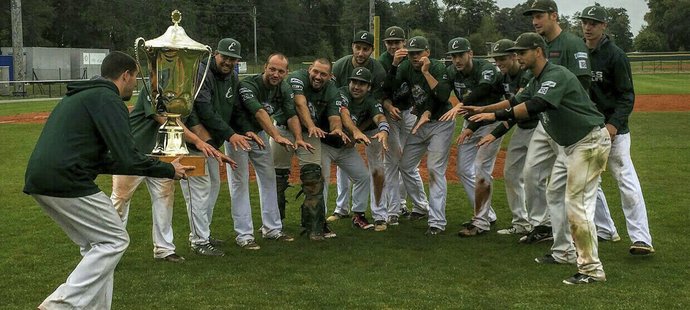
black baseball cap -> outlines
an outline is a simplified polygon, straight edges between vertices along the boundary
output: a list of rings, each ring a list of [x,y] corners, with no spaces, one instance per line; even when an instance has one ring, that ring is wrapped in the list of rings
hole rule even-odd
[[[508,51],[516,51],[521,50],[534,49],[540,47],[544,50],[546,50],[546,44],[543,37],[536,33],[532,32],[528,32],[520,35],[515,42],[515,45],[512,47],[505,50]]]
[[[350,77],[348,78],[351,80],[357,80],[365,82],[370,84],[371,82],[372,76],[371,71],[364,67],[358,67],[353,70],[353,71]]]
[[[531,7],[522,14],[526,16],[530,16],[534,13],[538,13],[537,12],[543,13],[558,12],[558,8],[556,3],[552,0],[536,0],[536,1],[532,3]]]
[[[405,34],[404,30],[400,27],[396,26],[388,27],[385,31],[384,37],[383,41],[404,41],[405,39]]]
[[[363,30],[362,31],[358,31],[355,35],[353,39],[353,43],[364,43],[369,45],[372,46],[374,45],[374,37],[373,33]]]
[[[468,51],[471,50],[470,42],[465,38],[461,37],[456,37],[458,38],[451,39],[448,43],[448,52],[445,54],[450,54],[463,53]]]
[[[421,36],[417,36],[410,38],[407,42],[407,50],[410,52],[417,52],[426,50],[429,48],[429,44],[427,39],[425,37]]]
[[[608,14],[606,10],[602,7],[600,6],[589,6],[584,9],[579,17],[579,19],[588,19],[603,23],[606,23],[608,19]]]
[[[509,39],[502,39],[497,41],[492,45],[491,50],[489,56],[491,57],[495,57],[506,56],[514,54],[514,52],[513,51],[509,51],[509,49],[515,46],[515,42]]]
[[[240,55],[241,48],[241,44],[237,40],[230,38],[225,38],[219,41],[217,50],[220,54],[238,59],[243,59]]]

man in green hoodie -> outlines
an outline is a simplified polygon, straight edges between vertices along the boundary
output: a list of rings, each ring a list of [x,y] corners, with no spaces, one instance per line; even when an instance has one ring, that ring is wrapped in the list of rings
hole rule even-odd
[[[94,180],[100,174],[141,175],[155,177],[180,179],[186,177],[186,171],[194,167],[179,165],[179,159],[167,164],[147,157],[136,149],[129,127],[127,107],[122,102],[129,100],[136,85],[137,64],[132,57],[120,52],[112,52],[104,58],[101,68],[101,77],[70,83],[67,94],[57,105],[48,119],[27,165],[24,192],[31,195],[41,207],[63,230],[73,242],[79,246],[83,258],[64,283],[60,286],[38,306],[39,310],[60,307],[79,309],[110,309],[113,289],[113,272],[129,243],[129,237],[109,197],[99,189]]]

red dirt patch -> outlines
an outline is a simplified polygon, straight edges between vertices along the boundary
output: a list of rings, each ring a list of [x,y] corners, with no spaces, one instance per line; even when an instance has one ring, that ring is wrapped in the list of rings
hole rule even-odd
[[[690,95],[637,95],[634,111],[647,112],[664,112],[668,111],[679,112],[690,111]],[[46,112],[38,112],[36,113],[29,113],[7,116],[0,116],[0,124],[15,123],[44,123],[50,113]],[[450,155],[446,176],[449,182],[457,183],[458,179],[456,174],[457,150],[457,146],[453,144]],[[505,158],[505,150],[500,150],[493,173],[494,178],[502,178],[503,169]],[[299,183],[299,171],[297,159],[293,157],[293,161],[290,178],[290,183]],[[426,158],[423,158],[420,167],[420,172],[424,180],[428,182],[428,174],[426,168]],[[331,167],[331,182],[334,182],[336,173],[335,167]],[[253,182],[255,180],[253,169],[250,168],[250,177]],[[223,176],[225,172],[225,167],[221,167],[221,171]],[[364,154],[362,148],[359,153]]]

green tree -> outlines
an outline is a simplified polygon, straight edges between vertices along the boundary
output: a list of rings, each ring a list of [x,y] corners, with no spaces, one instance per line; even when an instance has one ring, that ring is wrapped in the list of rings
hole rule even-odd
[[[530,0],[511,8],[503,8],[496,13],[494,18],[498,32],[502,35],[503,38],[514,40],[521,34],[525,32],[534,32],[534,29],[532,25],[531,18],[523,15],[523,12],[529,8],[534,0]]]
[[[489,44],[490,44],[502,38],[502,37],[498,31],[493,19],[489,16],[485,16],[481,21],[480,26],[476,33],[471,34],[468,39],[470,42],[473,52],[474,56],[487,55],[489,50]]]
[[[669,49],[673,51],[686,50],[690,47],[690,17],[690,0],[648,0],[648,6],[651,10],[645,15],[645,19],[652,30],[665,37]]]
[[[634,46],[636,51],[643,52],[656,52],[663,51],[667,50],[667,45],[665,41],[665,37],[661,34],[653,30],[649,27],[644,27],[640,32],[634,39]]]

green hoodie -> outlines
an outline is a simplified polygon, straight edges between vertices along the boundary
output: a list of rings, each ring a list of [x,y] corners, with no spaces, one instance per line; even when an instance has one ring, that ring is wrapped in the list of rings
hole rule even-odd
[[[175,173],[173,166],[145,156],[136,149],[130,129],[127,108],[123,103],[115,84],[103,78],[95,78],[88,81],[79,81],[68,84],[68,92],[53,110],[45,125],[27,165],[24,192],[28,194],[37,194],[49,196],[74,198],[92,195],[101,191],[93,180],[100,174],[139,175],[158,177],[173,178]]]

